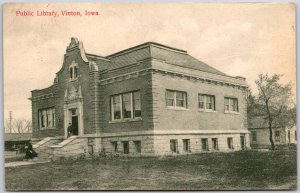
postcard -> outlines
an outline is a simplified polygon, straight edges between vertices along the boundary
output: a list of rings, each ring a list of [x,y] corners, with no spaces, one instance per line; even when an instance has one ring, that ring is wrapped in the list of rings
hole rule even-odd
[[[97,2],[89,3],[3,3],[4,134],[5,146],[5,190],[12,191],[82,190],[282,190],[297,190],[296,63],[295,3],[153,3],[128,3]]]

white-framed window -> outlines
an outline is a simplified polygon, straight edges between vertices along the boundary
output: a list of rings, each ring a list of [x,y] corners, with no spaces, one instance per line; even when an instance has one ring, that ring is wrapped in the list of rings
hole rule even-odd
[[[215,111],[215,96],[211,95],[203,94],[198,94],[198,108],[204,110],[210,110]]]
[[[114,95],[113,94],[110,98],[111,104],[111,121],[120,120],[130,119],[139,118],[141,117],[141,108],[140,91],[132,91],[134,92],[130,92]]]
[[[225,108],[225,112],[238,112],[238,99],[236,98],[225,97],[224,100]]]
[[[38,112],[39,128],[40,129],[50,129],[55,127],[55,111],[54,107],[50,107],[52,108],[39,109]]]
[[[280,142],[280,130],[276,130],[275,133],[275,140],[276,142]]]
[[[172,107],[187,108],[187,93],[182,91],[166,90],[166,106],[168,107]]]

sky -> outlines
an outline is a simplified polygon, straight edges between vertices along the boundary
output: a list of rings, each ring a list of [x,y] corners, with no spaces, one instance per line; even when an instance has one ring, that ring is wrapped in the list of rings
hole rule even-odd
[[[7,118],[11,110],[14,118],[20,118],[31,119],[31,103],[29,99],[31,95],[31,90],[46,88],[53,84],[56,72],[61,68],[66,48],[70,42],[71,37],[76,37],[82,42],[86,52],[99,55],[105,56],[142,43],[152,41],[185,50],[194,57],[231,76],[240,76],[245,77],[250,88],[256,93],[255,81],[259,73],[282,74],[281,84],[292,83],[294,95],[296,89],[295,10],[294,4],[280,3],[226,3],[220,4],[210,3],[93,3],[18,3],[4,5],[3,14],[3,42],[4,96],[4,118]],[[37,11],[55,11],[61,14],[57,17],[36,15]],[[61,11],[80,11],[83,16],[62,16]],[[17,11],[33,11],[35,16],[16,16]],[[85,16],[85,10],[98,12],[99,16]]]

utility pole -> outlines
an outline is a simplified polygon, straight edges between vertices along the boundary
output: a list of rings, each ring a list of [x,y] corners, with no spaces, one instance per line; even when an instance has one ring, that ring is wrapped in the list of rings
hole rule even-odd
[[[9,111],[9,122],[10,120],[9,125],[10,129],[9,127],[10,133],[12,133],[12,111]]]

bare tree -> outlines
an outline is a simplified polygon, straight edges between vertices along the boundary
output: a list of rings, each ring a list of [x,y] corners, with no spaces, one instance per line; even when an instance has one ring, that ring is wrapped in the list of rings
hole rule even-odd
[[[291,95],[292,97],[291,87],[291,83],[285,85],[278,83],[282,75],[276,74],[271,77],[268,76],[268,74],[259,74],[258,78],[255,82],[259,91],[257,101],[258,99],[258,103],[262,105],[262,112],[265,116],[268,122],[269,132],[269,138],[271,145],[272,150],[275,150],[275,145],[273,139],[273,134],[272,129],[276,123],[276,120],[281,120],[282,116],[287,114],[287,111],[292,102]]]
[[[30,120],[20,118],[16,118],[15,120],[14,118],[10,124],[10,120],[6,119],[5,122],[5,132],[10,133],[26,133],[31,132],[32,129],[31,122]]]

